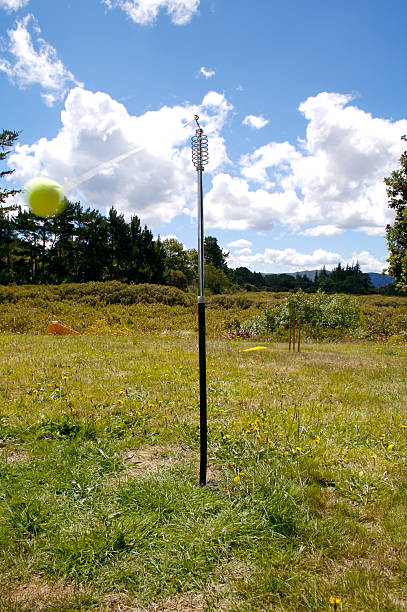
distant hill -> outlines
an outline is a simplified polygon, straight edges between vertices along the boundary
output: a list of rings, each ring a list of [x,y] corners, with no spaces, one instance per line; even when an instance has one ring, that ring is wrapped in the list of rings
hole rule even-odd
[[[369,273],[370,278],[374,287],[381,287],[390,284],[395,280],[393,276],[389,276],[377,273]]]
[[[394,281],[394,277],[381,274],[380,273],[370,272],[369,276],[374,287],[381,287],[390,284]],[[311,280],[315,280],[315,275],[321,271],[319,270],[306,270],[302,271],[295,272],[290,274],[295,277],[297,275],[304,275]]]

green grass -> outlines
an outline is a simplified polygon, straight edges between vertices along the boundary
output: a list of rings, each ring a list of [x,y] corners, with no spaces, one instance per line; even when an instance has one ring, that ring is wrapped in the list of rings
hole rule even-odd
[[[407,407],[406,346],[395,343],[304,344],[301,353],[289,354],[286,344],[266,343],[270,350],[246,353],[241,350],[255,344],[212,337],[208,341],[209,479],[216,487],[198,487],[199,423],[197,336],[195,333],[153,335],[57,337],[6,334],[0,337],[0,610],[107,610],[310,611],[334,610],[330,597],[341,598],[338,609],[357,611],[405,610],[407,597]]]

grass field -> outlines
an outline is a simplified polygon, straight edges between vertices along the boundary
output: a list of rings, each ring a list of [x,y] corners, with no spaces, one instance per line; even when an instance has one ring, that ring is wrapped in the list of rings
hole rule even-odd
[[[197,336],[191,332],[156,335],[55,337],[7,334],[0,337],[1,446],[0,451],[0,610],[96,610],[319,611],[325,610],[378,611],[407,610],[407,347],[388,343],[304,344],[301,353],[288,354],[287,345],[267,342],[268,351],[242,352],[256,343],[214,338],[208,339],[209,479],[214,486],[198,487],[199,431]]]

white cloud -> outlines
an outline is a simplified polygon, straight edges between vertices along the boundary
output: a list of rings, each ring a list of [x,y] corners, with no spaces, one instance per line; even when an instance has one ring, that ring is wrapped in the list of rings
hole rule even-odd
[[[205,97],[201,105],[165,107],[137,116],[130,115],[124,106],[102,91],[94,93],[80,88],[73,88],[68,95],[61,116],[62,125],[58,134],[51,140],[43,138],[31,145],[17,145],[14,153],[9,159],[9,166],[16,169],[14,177],[23,183],[34,176],[47,175],[65,185],[88,171],[113,158],[133,149],[140,150],[119,163],[106,167],[97,175],[78,186],[76,193],[70,194],[71,198],[78,197],[89,206],[103,210],[113,206],[128,217],[132,214],[138,214],[143,222],[153,227],[160,223],[169,222],[184,211],[189,204],[195,208],[196,174],[191,159],[190,137],[191,131],[183,126],[195,113],[199,114],[211,144],[211,171],[215,170],[228,161],[223,139],[219,134],[230,108],[223,95],[212,92]]]
[[[198,12],[200,0],[102,0],[108,8],[119,8],[125,12],[134,22],[144,25],[151,24],[155,22],[161,9],[165,9],[174,24],[183,25],[189,22],[194,14]]]
[[[334,225],[321,225],[308,228],[299,234],[309,237],[330,236],[334,236],[342,234],[344,230]]]
[[[12,82],[22,89],[34,85],[39,85],[43,89],[42,96],[46,104],[51,106],[65,95],[68,84],[73,82],[78,84],[73,75],[63,64],[58,57],[55,49],[43,39],[38,37],[40,30],[36,21],[32,15],[27,15],[23,20],[17,21],[16,28],[8,30],[9,41],[8,52],[13,57],[12,61],[0,57],[0,71],[4,72]],[[37,37],[37,49],[35,48],[29,28],[30,24]]]
[[[164,236],[160,236],[160,239],[161,241],[173,239],[179,241],[178,237],[174,234],[171,234],[171,233]]]
[[[373,117],[368,113],[350,104],[351,97],[340,94],[323,92],[308,99],[298,107],[308,121],[306,137],[296,148],[288,143],[270,143],[241,158],[242,174],[246,179],[277,194],[297,193],[299,202],[297,206],[279,210],[279,220],[295,229],[315,224],[321,232],[321,226],[335,227],[339,231],[355,229],[376,235],[383,233],[383,227],[394,218],[387,205],[386,189],[383,180],[396,166],[404,145],[399,139],[407,130],[407,120],[392,121]],[[250,222],[252,215],[248,210],[248,227],[258,227]],[[269,219],[271,224],[274,212],[271,208]]]
[[[230,242],[226,245],[229,247],[242,249],[243,248],[249,248],[252,246],[252,242],[248,240],[242,238],[235,241]]]
[[[29,1],[30,0],[0,0],[0,8],[3,8],[9,12],[18,10],[19,9],[27,5]]]
[[[250,248],[244,248],[236,250],[236,255],[241,256],[245,255],[249,255],[252,253],[252,249]]]
[[[242,122],[243,124],[255,129],[260,129],[266,126],[269,122],[269,120],[265,119],[263,116],[247,115]]]
[[[273,189],[281,179],[285,173],[289,172],[294,161],[301,159],[301,155],[294,146],[286,142],[279,143],[273,142],[259,148],[252,154],[248,154],[241,157],[242,174],[247,180],[256,182],[268,189]],[[273,180],[270,180],[268,171],[273,168]]]
[[[203,65],[200,69],[200,74],[201,74],[207,79],[212,77],[215,76],[216,72],[213,70],[206,68]]]
[[[353,253],[350,261],[345,258],[339,253],[320,249],[315,250],[311,253],[302,253],[292,248],[288,248],[280,250],[276,249],[266,248],[263,253],[250,254],[242,253],[237,255],[232,253],[229,257],[228,264],[233,268],[243,266],[255,271],[274,273],[279,273],[282,271],[295,272],[310,269],[320,269],[325,266],[327,270],[336,267],[339,262],[343,265],[359,262],[362,269],[367,272],[381,272],[385,264],[366,251]]]
[[[211,190],[207,194],[205,199],[206,215],[206,223],[208,227],[218,227],[223,229],[238,230],[244,231],[250,229],[271,230],[277,220],[281,217],[288,217],[293,209],[297,208],[300,204],[295,191],[287,191],[279,193],[271,193],[265,189],[251,190],[247,181],[238,177],[233,177],[224,173],[219,173],[213,178]]]

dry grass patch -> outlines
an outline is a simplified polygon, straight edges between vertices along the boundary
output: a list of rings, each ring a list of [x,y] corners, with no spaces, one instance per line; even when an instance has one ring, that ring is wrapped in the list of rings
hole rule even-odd
[[[50,610],[69,610],[82,609],[76,607],[82,595],[86,592],[90,593],[90,589],[86,587],[80,586],[60,580],[53,582],[49,582],[40,574],[34,574],[28,582],[18,583],[8,585],[0,591],[0,610],[17,612],[32,612]]]
[[[25,451],[6,445],[0,448],[0,458],[4,459],[8,463],[27,463],[31,460],[29,454]]]

